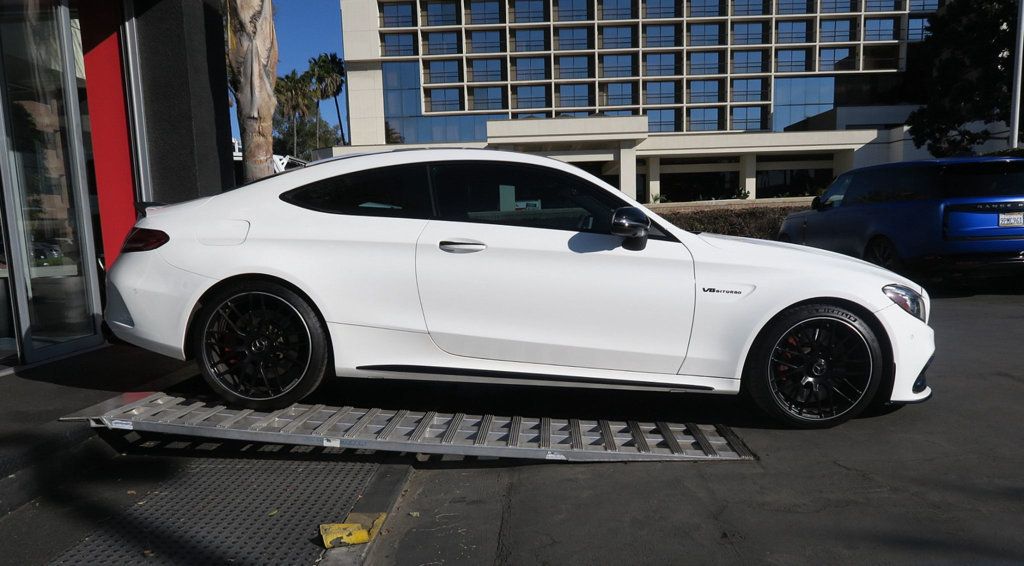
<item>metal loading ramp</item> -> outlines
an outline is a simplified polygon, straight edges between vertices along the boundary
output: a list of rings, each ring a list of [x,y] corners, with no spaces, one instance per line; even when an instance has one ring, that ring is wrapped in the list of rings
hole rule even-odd
[[[124,395],[60,420],[89,422],[92,427],[172,434],[214,439],[403,452],[590,462],[627,461],[746,460],[755,456],[726,425],[486,415],[298,404],[274,412],[229,408],[223,405],[160,393],[138,393]]]

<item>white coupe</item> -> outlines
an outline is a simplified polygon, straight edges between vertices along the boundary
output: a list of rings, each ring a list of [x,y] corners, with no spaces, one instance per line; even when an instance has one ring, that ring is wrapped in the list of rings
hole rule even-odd
[[[125,341],[179,359],[195,358],[207,383],[229,403],[256,409],[285,407],[311,394],[326,375],[636,389],[723,394],[747,393],[768,415],[797,426],[816,427],[838,424],[870,408],[923,401],[932,394],[923,377],[934,351],[933,332],[927,324],[930,299],[920,286],[896,274],[842,255],[788,244],[689,232],[674,226],[599,179],[570,165],[536,156],[489,150],[410,150],[336,158],[272,177],[223,194],[175,205],[150,207],[127,238],[109,277],[106,319],[114,333]]]

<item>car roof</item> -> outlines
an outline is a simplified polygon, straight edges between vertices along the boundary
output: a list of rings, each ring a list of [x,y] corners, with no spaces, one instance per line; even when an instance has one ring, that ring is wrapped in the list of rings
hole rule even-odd
[[[1024,163],[1024,158],[1008,156],[973,156],[971,157],[957,157],[941,158],[926,160],[916,160],[882,164],[857,168],[850,172],[856,172],[873,170],[903,168],[910,167],[937,167],[992,163]]]

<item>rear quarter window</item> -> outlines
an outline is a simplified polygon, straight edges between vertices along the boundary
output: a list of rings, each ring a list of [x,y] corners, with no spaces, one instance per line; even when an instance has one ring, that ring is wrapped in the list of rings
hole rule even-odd
[[[321,212],[347,215],[426,219],[433,214],[427,178],[427,164],[409,164],[359,171],[320,180],[283,193],[280,199],[293,205]]]
[[[1024,161],[1018,162],[1006,162],[978,163],[950,165],[943,170],[941,183],[943,195],[948,198],[995,197],[1010,196],[1019,196],[1024,197]]]

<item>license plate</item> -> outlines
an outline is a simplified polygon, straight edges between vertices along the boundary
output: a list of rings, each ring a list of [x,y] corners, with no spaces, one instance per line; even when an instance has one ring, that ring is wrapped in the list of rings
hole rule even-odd
[[[1024,212],[1013,212],[1009,213],[999,213],[999,227],[1024,227]]]

